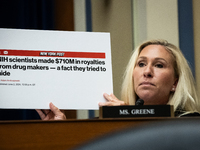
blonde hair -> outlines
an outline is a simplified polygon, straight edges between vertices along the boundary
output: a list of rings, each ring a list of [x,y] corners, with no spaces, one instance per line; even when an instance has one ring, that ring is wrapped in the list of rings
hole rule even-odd
[[[177,87],[175,92],[171,92],[168,104],[174,106],[174,111],[179,110],[177,109],[183,110],[186,112],[192,112],[199,111],[199,105],[195,87],[194,80],[191,70],[187,62],[180,49],[178,48],[174,45],[170,43],[169,43],[165,40],[150,40],[143,43],[138,47],[134,51],[128,64],[124,75],[124,80],[122,86],[121,97],[123,101],[127,104],[132,105],[134,105],[137,98],[137,96],[134,90],[133,76],[133,71],[135,67],[137,59],[140,53],[143,49],[144,48],[149,45],[160,45],[164,47],[171,55],[173,60],[174,60],[174,69],[175,75],[178,79]]]

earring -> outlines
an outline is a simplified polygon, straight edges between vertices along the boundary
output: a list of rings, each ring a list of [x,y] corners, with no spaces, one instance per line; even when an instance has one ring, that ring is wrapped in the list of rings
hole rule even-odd
[[[173,86],[172,91],[175,91],[175,88]]]

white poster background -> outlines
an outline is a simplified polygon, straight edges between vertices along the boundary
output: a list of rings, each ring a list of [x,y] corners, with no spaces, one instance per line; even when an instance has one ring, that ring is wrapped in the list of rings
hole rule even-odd
[[[26,50],[48,52],[50,51],[55,52],[88,52],[105,53],[105,58],[67,58],[52,56],[54,57],[20,56],[15,56],[5,55],[5,52],[1,53],[0,57],[15,58],[46,59],[50,58],[54,60],[54,63],[33,63],[15,62],[3,61],[3,58],[0,62],[0,72],[10,72],[10,76],[6,76],[0,75],[0,108],[41,109],[49,109],[49,103],[52,102],[60,109],[88,109],[93,110],[98,109],[98,102],[104,102],[103,93],[113,93],[111,58],[110,33],[79,32],[59,31],[29,30],[15,29],[0,29],[0,50]],[[36,66],[34,65],[42,66],[55,67],[56,69],[42,70],[12,69],[3,69],[3,65],[10,65],[13,67],[15,64],[19,66],[29,66],[27,65]],[[74,66],[86,68],[87,67],[101,67],[106,68],[106,71],[74,71],[72,68],[70,71],[62,70],[56,70],[61,66],[72,67]],[[88,65],[84,64],[77,64],[55,63],[56,59],[69,59],[81,61],[98,61],[105,62],[105,64],[92,64]]]

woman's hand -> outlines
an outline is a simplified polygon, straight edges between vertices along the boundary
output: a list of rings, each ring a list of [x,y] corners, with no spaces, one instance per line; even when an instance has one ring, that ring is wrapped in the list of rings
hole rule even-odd
[[[124,102],[124,101],[119,100],[117,97],[116,98],[114,94],[107,95],[109,94],[105,93],[103,94],[104,98],[108,101],[106,102],[99,102],[99,106],[113,106],[126,105]]]
[[[36,109],[36,111],[37,111],[39,115],[42,120],[65,120],[66,118],[65,114],[58,109],[55,105],[52,104],[54,103],[51,103],[49,104],[50,110],[44,110]]]

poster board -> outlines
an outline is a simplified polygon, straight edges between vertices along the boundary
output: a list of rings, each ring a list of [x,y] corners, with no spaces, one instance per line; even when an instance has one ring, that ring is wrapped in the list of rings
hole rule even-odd
[[[110,37],[110,33],[79,32],[61,31],[28,30],[19,29],[0,29],[0,96],[0,108],[33,109],[49,109],[49,103],[52,102],[60,109],[88,109],[93,110],[98,109],[98,102],[104,102],[103,93],[113,93],[112,73],[111,54]]]

